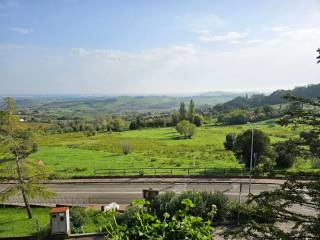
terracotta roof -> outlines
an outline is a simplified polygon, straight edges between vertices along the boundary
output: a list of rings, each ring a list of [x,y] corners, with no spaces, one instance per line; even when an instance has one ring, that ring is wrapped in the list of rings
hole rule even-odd
[[[51,211],[51,213],[58,213],[65,212],[70,208],[66,207],[55,207],[57,208],[52,208]]]

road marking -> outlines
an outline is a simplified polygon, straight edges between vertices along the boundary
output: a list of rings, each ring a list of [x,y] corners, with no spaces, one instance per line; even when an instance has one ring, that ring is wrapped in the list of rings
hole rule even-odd
[[[137,192],[59,192],[55,191],[55,193],[60,194],[70,194],[68,193],[73,194],[142,194],[142,192],[141,191]]]

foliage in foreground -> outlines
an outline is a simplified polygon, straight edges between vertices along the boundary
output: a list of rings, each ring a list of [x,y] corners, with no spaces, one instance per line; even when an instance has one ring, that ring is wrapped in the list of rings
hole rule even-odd
[[[190,209],[189,210],[188,214],[195,216],[201,217],[206,220],[210,220],[215,223],[224,223],[229,216],[231,207],[231,203],[228,199],[223,193],[219,192],[203,192],[187,191],[180,194],[176,194],[173,192],[166,192],[157,196],[151,203],[150,206],[151,212],[155,213],[155,214],[161,219],[166,212],[172,215],[178,210],[183,210],[184,206],[182,203],[183,199],[190,199],[194,203],[195,207]],[[213,205],[216,206],[216,214],[213,216],[207,214],[211,211]]]
[[[270,192],[263,192],[258,195],[249,197],[248,203],[256,205],[259,209],[264,209],[264,215],[274,216],[275,220],[267,223],[259,224],[253,220],[247,224],[243,225],[240,230],[236,232],[233,236],[237,237],[241,237],[245,239],[320,239],[320,179],[305,182],[297,181],[296,177],[292,177],[284,184],[280,188]],[[315,159],[319,158],[320,144],[316,144],[320,141],[320,113],[319,115],[320,99],[312,100],[294,97],[287,97],[288,100],[297,105],[304,105],[304,107],[294,109],[288,112],[286,116],[279,122],[284,125],[292,125],[295,127],[303,125],[311,128],[311,134],[302,138],[307,141],[299,143],[309,145],[309,150]]]
[[[168,213],[164,213],[162,220],[146,211],[145,208],[149,203],[143,200],[134,201],[131,210],[130,218],[124,224],[119,224],[116,219],[116,212],[109,212],[112,215],[113,221],[106,223],[105,228],[107,232],[107,236],[106,239],[113,240],[135,240],[152,239],[163,240],[182,239],[205,240],[212,239],[212,232],[211,221],[205,221],[200,217],[196,217],[188,214],[189,210],[196,207],[190,199],[184,199],[181,203],[185,208],[181,210],[177,210],[172,216]],[[214,205],[208,215],[215,215],[215,208]]]
[[[263,192],[258,195],[251,195],[247,203],[254,205],[259,209],[263,209],[260,214],[261,217],[266,216],[273,216],[274,220],[269,222],[259,223],[253,219],[248,223],[241,226],[241,228],[234,232],[228,232],[227,235],[231,234],[235,238],[241,237],[243,239],[320,239],[320,180],[315,181],[305,182],[298,181],[294,178],[291,178],[277,190],[270,192]],[[310,210],[304,213],[301,211],[297,212],[297,209],[307,208]]]
[[[8,185],[5,189],[0,192],[0,201],[5,202],[11,197],[21,193],[29,219],[32,218],[32,213],[29,201],[36,197],[48,198],[54,194],[46,189],[41,182],[47,178],[47,172],[43,164],[28,160],[27,157],[37,150],[37,146],[33,139],[32,132],[21,128],[19,121],[16,115],[17,112],[15,100],[9,97],[5,99],[5,110],[0,112],[0,172],[1,182],[6,182],[10,180],[15,180],[15,184]]]

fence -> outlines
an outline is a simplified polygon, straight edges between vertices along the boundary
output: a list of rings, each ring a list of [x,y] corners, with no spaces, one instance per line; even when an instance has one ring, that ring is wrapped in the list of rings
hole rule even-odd
[[[111,176],[109,177],[118,176],[198,176],[217,177],[248,176],[250,172],[244,168],[136,168],[122,169],[118,169],[98,169],[94,170],[95,176]]]
[[[150,177],[154,176],[165,177],[181,177],[185,176],[202,177],[249,177],[250,173],[250,170],[245,168],[181,168],[175,167],[177,168],[133,168],[123,169],[119,168],[115,169],[95,169],[94,171],[95,177],[141,177],[146,176]],[[285,170],[274,170],[270,172],[258,172],[254,170],[252,172],[252,177],[286,177],[290,175],[298,175],[302,179],[320,179],[320,172],[289,172]]]

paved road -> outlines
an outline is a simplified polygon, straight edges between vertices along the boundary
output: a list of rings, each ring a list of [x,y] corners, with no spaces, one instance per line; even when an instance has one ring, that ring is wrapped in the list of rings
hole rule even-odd
[[[201,191],[207,191],[214,192],[219,191],[225,193],[230,199],[237,200],[239,196],[240,188],[240,182],[242,182],[242,191],[241,195],[242,200],[245,200],[248,193],[248,179],[193,179],[179,179],[179,183],[176,179],[129,179],[119,179],[97,180],[92,179],[88,180],[67,180],[63,182],[54,181],[46,184],[49,189],[58,194],[50,199],[46,200],[36,199],[32,202],[36,204],[42,203],[49,204],[91,205],[92,204],[106,204],[112,202],[116,202],[120,204],[126,204],[135,199],[142,198],[142,190],[151,188],[161,191],[159,192],[172,191],[178,193],[188,190]],[[254,180],[251,189],[252,194],[257,194],[263,191],[273,190],[279,186],[279,180],[270,181],[270,180],[263,181],[259,180]],[[22,202],[21,197],[17,197],[10,199],[10,203],[17,203]],[[9,185],[3,184],[0,187],[0,191],[4,190]]]

